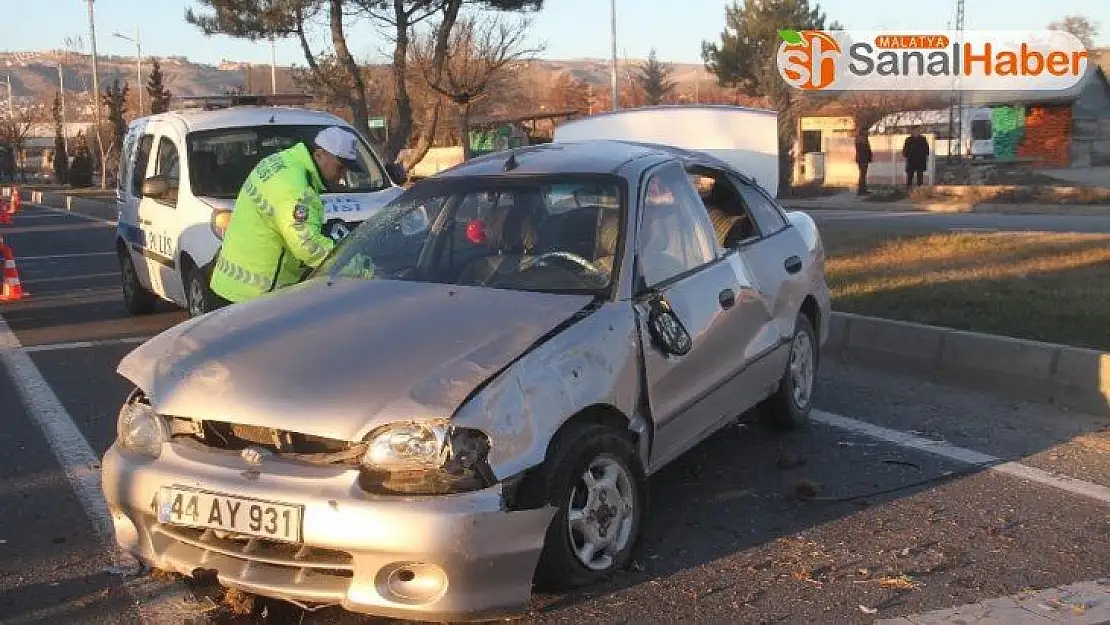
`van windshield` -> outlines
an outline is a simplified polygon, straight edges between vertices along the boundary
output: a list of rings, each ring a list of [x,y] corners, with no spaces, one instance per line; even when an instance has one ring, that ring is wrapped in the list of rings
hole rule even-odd
[[[235,198],[249,174],[262,158],[302,142],[311,148],[312,141],[318,132],[328,127],[324,125],[268,125],[193,132],[187,136],[191,191],[197,197]],[[387,188],[389,184],[379,162],[360,138],[357,142],[358,160],[368,173],[349,172],[329,191],[338,193],[373,192]]]

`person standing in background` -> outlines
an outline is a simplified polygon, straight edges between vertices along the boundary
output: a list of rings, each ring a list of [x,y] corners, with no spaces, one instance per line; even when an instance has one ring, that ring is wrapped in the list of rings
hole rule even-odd
[[[855,159],[859,170],[858,189],[857,194],[862,196],[867,194],[867,173],[870,162],[874,159],[868,136],[867,129],[862,127],[857,130],[857,135],[855,141]]]
[[[930,150],[927,139],[922,135],[920,126],[914,126],[909,137],[905,140],[902,152],[906,160],[906,172],[907,176],[906,187],[909,192],[915,175],[918,187],[923,185],[923,175],[926,168]]]

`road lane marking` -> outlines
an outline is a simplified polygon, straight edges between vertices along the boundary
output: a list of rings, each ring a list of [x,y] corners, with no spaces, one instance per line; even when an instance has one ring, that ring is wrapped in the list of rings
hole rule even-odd
[[[811,414],[815,421],[899,446],[909,448],[971,465],[983,465],[985,469],[1058,489],[1110,505],[1110,488],[1097,484],[1046,471],[972,450],[920,437],[904,432],[814,409]]]
[[[113,251],[107,252],[99,252],[79,253],[63,254],[32,256],[22,256],[17,258],[17,262],[35,261],[44,260],[59,259],[80,258],[102,256],[116,256],[117,252]]]
[[[53,282],[57,282],[86,279],[113,277],[119,277],[121,273],[117,272],[86,274],[37,278],[33,277],[20,280],[25,284],[31,284]]]
[[[65,231],[99,229],[107,230],[107,224],[95,223],[84,223],[82,224],[65,224],[34,226],[17,226],[5,229],[3,234],[8,235],[34,233],[57,232]]]
[[[123,577],[125,590],[134,598],[133,604],[143,623],[180,622],[186,611],[183,588],[178,584],[162,582],[145,576],[129,576],[127,572],[135,570],[136,560],[116,544],[113,522],[103,496],[100,461],[52,388],[32,360],[4,319],[0,315],[0,360],[7,369],[27,413],[44,436],[94,529],[96,536],[107,555],[112,568]]]
[[[113,226],[117,225],[116,221],[72,211],[46,206],[39,204],[27,204],[30,206],[42,210],[48,211],[52,213],[63,215],[67,215],[87,220],[109,224]]]
[[[23,351],[27,353],[33,353],[57,351],[86,348],[126,344],[143,343],[153,338],[153,335],[146,336],[126,337],[107,339],[44,344],[27,346],[23,347]]]

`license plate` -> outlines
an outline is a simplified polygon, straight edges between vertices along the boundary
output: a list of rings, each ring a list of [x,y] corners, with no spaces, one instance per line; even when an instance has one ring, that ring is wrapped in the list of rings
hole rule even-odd
[[[160,523],[223,530],[245,535],[292,543],[301,543],[301,533],[303,506],[286,504],[178,487],[163,487],[159,489],[158,506],[158,519]]]

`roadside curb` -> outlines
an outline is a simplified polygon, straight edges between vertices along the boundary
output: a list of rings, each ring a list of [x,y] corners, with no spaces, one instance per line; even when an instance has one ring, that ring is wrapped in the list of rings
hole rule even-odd
[[[1065,216],[1069,215],[1084,216],[1110,216],[1110,205],[1006,203],[983,203],[974,205],[960,202],[926,202],[918,203],[901,201],[883,202],[849,201],[791,200],[787,199],[779,201],[786,209],[805,211],[838,210],[881,212],[964,213],[1016,214],[1033,214]]]
[[[929,378],[940,383],[996,393],[1019,400],[1054,404],[1069,409],[1110,417],[1110,352],[966,331],[833,311],[830,321],[827,353],[845,363],[896,371]]]
[[[62,193],[33,190],[21,190],[21,196],[23,201],[51,208],[73,212],[109,220],[115,220],[117,216],[117,210],[114,202],[76,197]],[[9,194],[5,188],[5,195]]]

